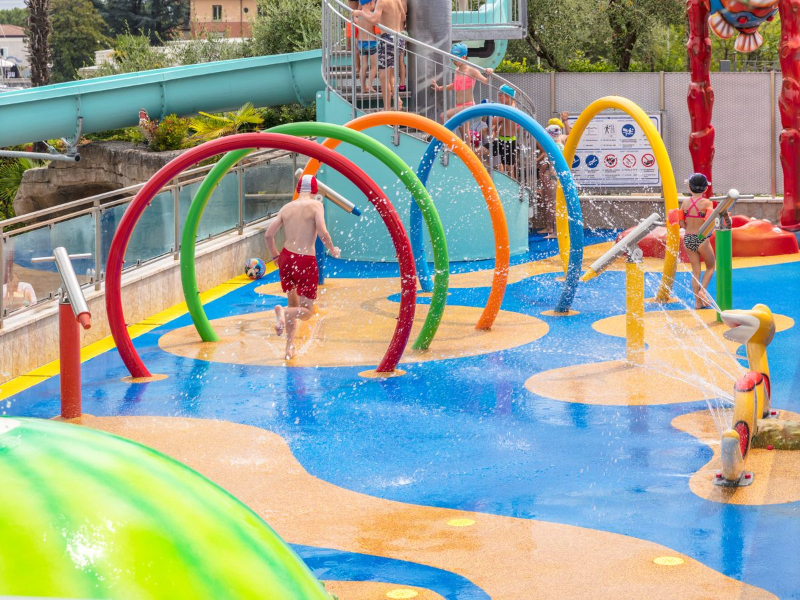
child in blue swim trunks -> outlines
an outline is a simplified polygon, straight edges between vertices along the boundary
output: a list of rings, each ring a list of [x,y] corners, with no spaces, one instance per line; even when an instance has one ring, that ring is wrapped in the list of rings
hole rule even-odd
[[[377,75],[378,65],[378,50],[376,37],[370,32],[374,32],[374,25],[362,15],[361,11],[356,11],[355,22],[357,27],[356,36],[358,39],[358,49],[361,56],[360,65],[360,80],[363,93],[377,93],[376,89],[372,87],[372,82]],[[374,11],[375,7],[375,0],[359,0],[362,11]],[[369,71],[369,85],[367,85],[367,74]]]

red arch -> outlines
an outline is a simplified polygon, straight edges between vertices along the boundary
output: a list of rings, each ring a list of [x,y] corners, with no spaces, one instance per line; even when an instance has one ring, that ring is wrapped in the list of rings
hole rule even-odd
[[[111,333],[124,363],[133,377],[146,377],[151,376],[134,347],[126,327],[121,298],[121,281],[124,256],[133,231],[142,213],[162,187],[188,167],[216,155],[242,149],[273,148],[299,153],[318,160],[328,165],[352,181],[375,207],[386,225],[395,247],[400,268],[401,294],[398,322],[389,346],[378,368],[381,373],[394,370],[404,351],[412,328],[416,300],[415,269],[410,243],[404,228],[392,204],[376,183],[348,159],[312,141],[283,134],[269,133],[246,133],[231,136],[205,143],[180,155],[159,170],[136,195],[121,219],[111,244],[107,261],[106,306]]]

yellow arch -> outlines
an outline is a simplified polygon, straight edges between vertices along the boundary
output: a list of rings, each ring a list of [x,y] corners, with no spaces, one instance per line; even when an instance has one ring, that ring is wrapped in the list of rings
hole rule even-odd
[[[670,210],[679,208],[674,173],[665,145],[658,131],[644,111],[636,104],[628,99],[616,96],[608,96],[594,101],[580,115],[569,135],[563,152],[568,165],[572,164],[576,150],[585,129],[593,118],[602,111],[608,109],[616,109],[625,112],[635,120],[645,133],[652,149],[661,175],[665,205],[665,217]],[[667,220],[666,253],[661,283],[655,299],[663,302],[669,300],[676,272],[680,241],[679,224],[670,225]],[[570,244],[566,204],[563,192],[559,186],[556,203],[556,222],[559,250],[565,272],[567,268]]]

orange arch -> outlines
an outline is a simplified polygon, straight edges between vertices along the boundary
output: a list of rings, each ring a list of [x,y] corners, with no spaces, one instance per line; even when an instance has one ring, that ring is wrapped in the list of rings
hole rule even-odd
[[[464,141],[447,128],[425,117],[398,111],[382,111],[365,115],[346,123],[346,127],[359,131],[382,125],[411,127],[429,134],[440,141],[463,161],[477,182],[485,198],[492,225],[495,243],[495,266],[490,293],[487,303],[476,325],[476,329],[483,330],[490,329],[499,311],[504,295],[508,277],[510,256],[510,244],[507,223],[498,192],[490,176],[479,159]],[[303,174],[316,174],[320,167],[319,161],[311,158],[304,169]],[[324,147],[334,149],[340,144],[340,140],[328,139],[323,142]]]

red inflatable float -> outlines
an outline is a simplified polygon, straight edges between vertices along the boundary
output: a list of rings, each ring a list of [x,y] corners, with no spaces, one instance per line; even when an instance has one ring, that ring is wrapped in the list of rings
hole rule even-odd
[[[770,256],[800,253],[797,240],[794,234],[783,230],[768,221],[748,218],[740,215],[733,215],[732,220],[732,235],[733,257],[742,257]],[[645,257],[664,258],[666,247],[666,227],[658,227],[640,241],[638,245],[642,250]],[[689,262],[685,247],[681,243],[680,256],[681,262]],[[627,235],[630,228],[617,236],[617,242]],[[712,246],[716,243],[712,235]]]

